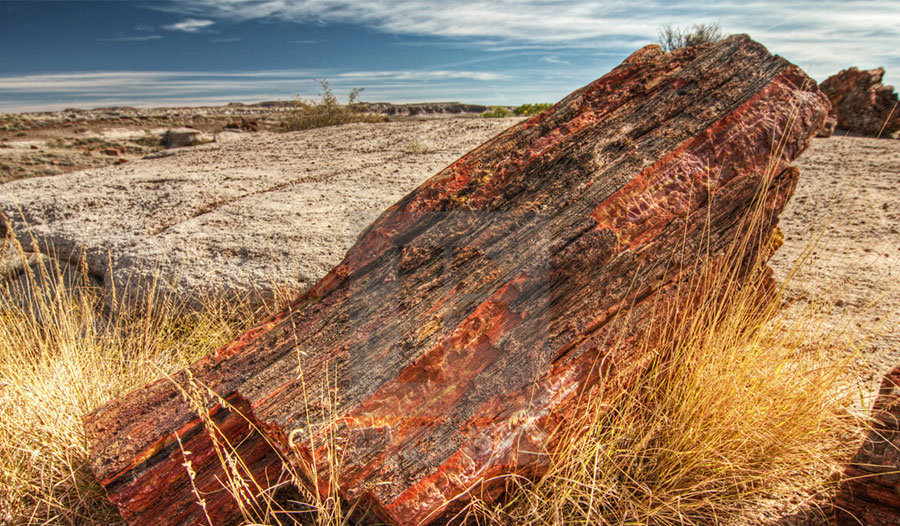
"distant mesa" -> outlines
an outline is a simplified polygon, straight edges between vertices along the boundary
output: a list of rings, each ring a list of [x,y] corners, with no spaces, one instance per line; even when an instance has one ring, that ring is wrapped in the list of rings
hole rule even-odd
[[[364,110],[369,112],[390,115],[407,115],[411,116],[420,115],[473,113],[480,114],[490,109],[488,106],[455,102],[416,103],[410,104],[396,104],[381,102],[373,103],[362,103]]]

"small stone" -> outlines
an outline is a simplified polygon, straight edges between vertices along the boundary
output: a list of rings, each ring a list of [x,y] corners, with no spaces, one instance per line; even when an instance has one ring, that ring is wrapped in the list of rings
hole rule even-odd
[[[166,148],[175,148],[193,146],[204,143],[211,142],[212,138],[199,130],[187,128],[168,129],[163,136],[163,141]]]

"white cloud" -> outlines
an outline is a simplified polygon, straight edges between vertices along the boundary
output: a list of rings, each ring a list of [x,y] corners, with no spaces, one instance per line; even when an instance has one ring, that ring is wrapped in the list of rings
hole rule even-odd
[[[211,20],[205,20],[189,18],[171,25],[164,26],[164,29],[175,31],[179,31],[191,33],[196,33],[215,24],[215,22]]]
[[[397,39],[397,45],[465,46],[484,51],[473,58],[448,64],[432,64],[430,70],[348,71],[339,68],[215,73],[203,72],[108,72],[0,77],[0,103],[5,111],[38,105],[37,97],[70,105],[95,106],[108,101],[129,105],[228,100],[252,101],[290,98],[295,93],[314,98],[321,89],[312,79],[327,78],[339,96],[358,86],[365,87],[364,99],[398,102],[445,100],[494,104],[555,100],[608,70],[632,50],[657,39],[657,29],[664,25],[687,26],[701,22],[719,22],[726,33],[745,32],[821,80],[845,67],[887,67],[886,83],[900,84],[900,13],[896,0],[837,1],[725,0],[713,4],[702,0],[663,1],[595,0],[440,0],[369,0],[360,3],[347,0],[183,0],[153,6],[179,13],[183,20],[166,28],[173,31],[201,32],[219,21],[270,19],[299,22],[360,24],[392,34],[434,37],[415,39]],[[510,64],[523,64],[511,57],[533,55],[525,70],[510,69]]]
[[[161,36],[157,35],[149,34],[151,35],[143,35],[123,36],[108,38],[102,38],[97,40],[104,41],[132,42],[147,41],[158,40],[162,38]]]
[[[366,71],[339,73],[336,78],[348,79],[377,80],[422,81],[456,79],[460,79],[482,81],[494,81],[507,79],[510,76],[491,72],[435,70],[425,71],[409,70],[411,71]]]
[[[297,93],[304,98],[317,98],[322,88],[315,79],[329,78],[331,88],[342,99],[352,88],[365,87],[364,100],[389,100],[393,102],[418,102],[441,99],[492,103],[484,97],[489,87],[483,82],[507,79],[508,75],[471,71],[355,71],[313,70],[261,70],[241,72],[156,72],[150,71],[94,72],[28,75],[0,77],[0,111],[40,111],[70,107],[95,107],[113,105],[148,106],[212,104],[233,101],[255,102],[275,99],[288,100]],[[526,88],[534,90],[547,89],[538,83],[530,83]]]
[[[657,29],[664,25],[687,26],[700,22],[720,22],[726,33],[746,32],[776,52],[799,64],[820,80],[851,65],[868,68],[880,65],[887,65],[889,78],[900,79],[900,10],[895,0],[801,0],[790,2],[778,0],[729,0],[713,3],[702,0],[665,1],[589,0],[369,0],[362,2],[351,0],[184,0],[167,8],[188,15],[234,20],[277,19],[289,21],[362,24],[388,33],[440,37],[495,51],[506,51],[534,47],[555,52],[568,48],[595,48],[599,54],[615,49],[619,53],[657,40]]]

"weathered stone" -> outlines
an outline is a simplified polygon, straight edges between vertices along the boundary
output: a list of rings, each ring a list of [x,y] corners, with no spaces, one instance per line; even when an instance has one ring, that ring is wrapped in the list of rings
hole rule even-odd
[[[246,118],[243,118],[238,121],[236,121],[229,123],[224,126],[224,129],[229,130],[233,130],[255,132],[259,132],[259,125],[257,121]]]
[[[55,255],[60,259],[87,265],[90,273],[100,277],[112,305],[123,301],[140,306],[169,296],[200,309],[209,298],[246,299],[260,305],[285,292],[291,297],[308,289],[340,261],[361,230],[388,207],[440,169],[520,119],[451,119],[386,123],[360,123],[291,133],[225,134],[233,136],[199,148],[164,150],[138,162],[52,177],[28,178],[0,186],[0,215],[7,214],[11,231],[27,250]],[[430,146],[410,155],[410,143]]]
[[[832,104],[832,115],[837,121],[837,127],[851,132],[873,137],[879,136],[887,138],[900,131],[900,108],[897,94],[892,86],[882,84],[884,69],[861,70],[852,67],[830,77],[820,84],[820,88],[829,98]]]
[[[840,526],[900,526],[900,366],[885,375],[872,410],[872,429],[844,472],[840,490],[835,500],[836,523]]]
[[[428,524],[464,502],[471,491],[490,501],[504,491],[503,474],[539,475],[546,468],[554,430],[577,410],[580,398],[612,387],[646,358],[632,342],[647,334],[659,306],[678,301],[677,288],[695,278],[699,253],[719,262],[742,240],[748,240],[747,261],[755,261],[761,241],[768,238],[799,174],[790,165],[821,127],[829,108],[827,99],[801,70],[742,35],[718,43],[663,53],[658,46],[644,47],[607,75],[566,97],[549,111],[513,127],[453,163],[383,213],[362,234],[340,264],[288,308],[184,372],[141,388],[95,411],[84,420],[92,447],[91,468],[112,499],[131,523],[194,524],[204,516],[193,492],[200,491],[216,525],[239,521],[233,501],[220,487],[226,476],[215,449],[227,441],[245,458],[242,476],[264,490],[281,477],[285,460],[311,490],[324,492],[333,480],[345,498],[394,525]],[[761,206],[755,221],[744,221],[756,202]],[[196,475],[193,480],[184,472],[185,455]]]
[[[13,238],[4,238],[0,233],[0,279],[9,278],[13,278],[24,272],[24,268],[40,261],[41,255],[29,252],[21,252]]]
[[[193,146],[204,143],[211,142],[212,138],[199,130],[188,128],[168,129],[163,136],[163,141],[166,148],[175,148]]]

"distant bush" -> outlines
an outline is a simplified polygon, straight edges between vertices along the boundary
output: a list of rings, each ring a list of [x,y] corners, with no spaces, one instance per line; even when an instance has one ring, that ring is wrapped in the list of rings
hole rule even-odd
[[[693,46],[706,43],[717,42],[723,39],[723,35],[719,23],[710,23],[708,24],[694,24],[690,29],[686,28],[679,28],[667,25],[659,29],[659,43],[665,52],[669,52],[679,48]]]
[[[508,108],[501,106],[492,106],[490,111],[483,112],[480,116],[483,118],[502,118],[511,116],[511,112]]]
[[[382,122],[386,120],[383,116],[366,113],[356,99],[364,88],[355,88],[350,91],[347,105],[341,105],[329,86],[327,80],[320,80],[322,91],[320,95],[320,100],[305,100],[296,95],[293,103],[293,107],[281,123],[281,130],[286,131],[295,131],[349,123],[358,122]]]
[[[526,103],[515,108],[514,113],[519,116],[529,116],[538,114],[543,112],[550,108],[553,105],[550,103],[538,103],[530,104]]]

